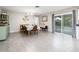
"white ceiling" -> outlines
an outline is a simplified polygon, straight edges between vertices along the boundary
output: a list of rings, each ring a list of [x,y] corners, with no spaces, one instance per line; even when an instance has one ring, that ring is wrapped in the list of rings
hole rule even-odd
[[[30,12],[34,14],[40,14],[47,13],[52,11],[56,11],[68,8],[73,7],[71,6],[41,6],[38,8],[37,8],[34,6],[0,6],[0,8],[10,11],[17,12],[21,12],[25,13],[29,12],[30,14]]]

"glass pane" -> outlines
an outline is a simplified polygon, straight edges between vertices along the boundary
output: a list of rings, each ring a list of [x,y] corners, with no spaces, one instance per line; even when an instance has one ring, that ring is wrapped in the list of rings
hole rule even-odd
[[[63,15],[63,19],[62,26],[63,24],[62,28],[62,31],[63,33],[72,35],[72,14],[68,14],[70,15]]]
[[[55,16],[55,32],[61,32],[61,16]]]

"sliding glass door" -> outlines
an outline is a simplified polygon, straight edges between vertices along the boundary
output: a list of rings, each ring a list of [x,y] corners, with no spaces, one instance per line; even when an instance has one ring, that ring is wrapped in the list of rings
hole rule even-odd
[[[61,19],[62,21],[61,16],[55,16],[55,32],[57,32],[61,33]]]
[[[55,17],[55,32],[57,32],[67,34],[72,35],[72,14],[66,14],[68,15],[56,16]]]
[[[63,33],[67,34],[72,35],[72,14],[67,14],[69,15],[63,15],[63,19],[62,26],[62,33]]]

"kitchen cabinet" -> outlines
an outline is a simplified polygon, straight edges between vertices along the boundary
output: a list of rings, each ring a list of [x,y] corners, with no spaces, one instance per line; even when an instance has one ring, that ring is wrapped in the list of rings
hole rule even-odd
[[[9,32],[9,26],[0,26],[0,40],[6,40],[8,38]]]

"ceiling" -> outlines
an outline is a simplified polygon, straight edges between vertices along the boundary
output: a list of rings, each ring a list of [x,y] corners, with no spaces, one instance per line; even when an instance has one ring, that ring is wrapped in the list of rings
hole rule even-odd
[[[52,11],[56,11],[68,8],[73,7],[71,6],[40,6],[37,8],[34,6],[0,6],[1,9],[4,9],[10,11],[16,12],[29,13],[38,14],[42,14],[47,13]]]

